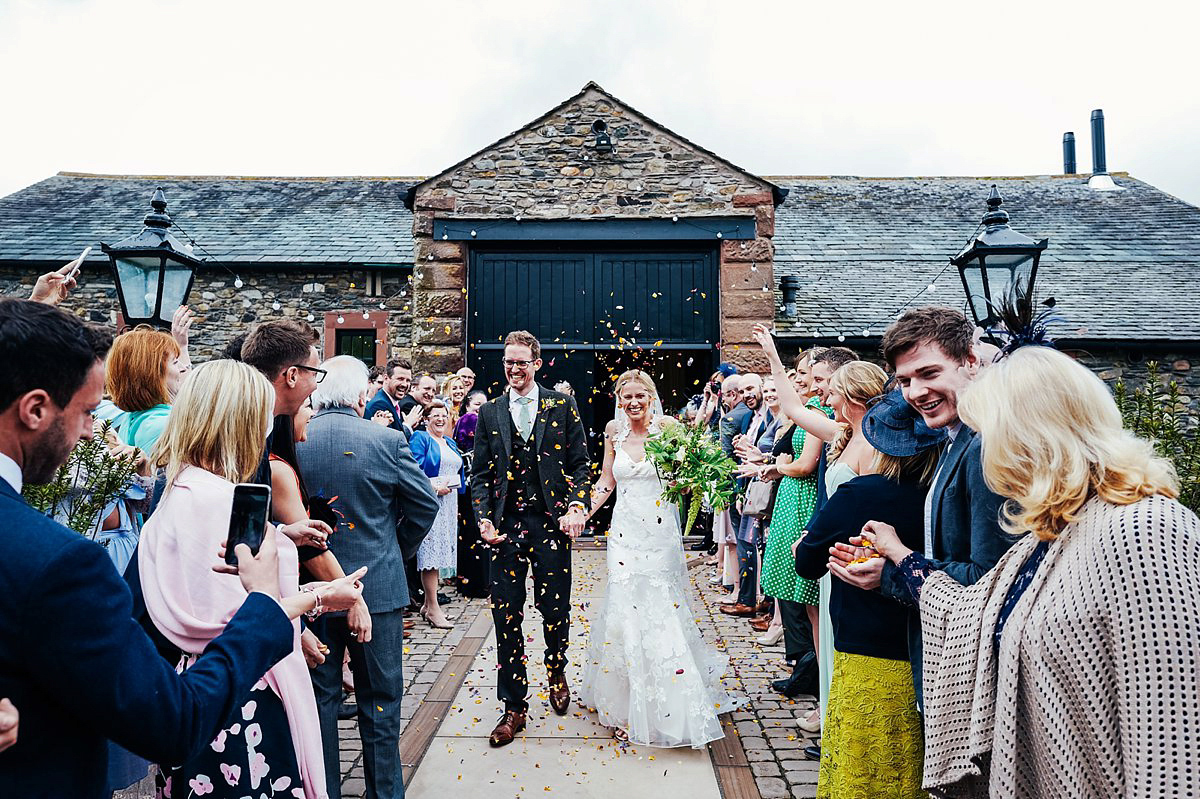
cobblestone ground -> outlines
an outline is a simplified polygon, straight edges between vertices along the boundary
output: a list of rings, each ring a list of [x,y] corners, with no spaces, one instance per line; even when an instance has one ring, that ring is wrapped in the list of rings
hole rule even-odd
[[[732,721],[751,766],[762,799],[815,797],[818,763],[805,759],[801,750],[816,739],[798,728],[796,720],[810,711],[816,704],[814,697],[802,696],[792,701],[770,690],[769,682],[788,675],[782,646],[762,646],[744,619],[720,614],[717,602],[725,593],[708,582],[714,571],[693,558],[689,561],[693,609],[705,638],[730,655],[729,690],[736,695],[745,695],[748,704],[732,714]],[[459,620],[453,630],[436,630],[418,619],[404,650],[405,687],[402,714],[405,726],[415,713],[473,620],[486,605],[486,600],[466,600],[456,595],[447,612],[452,619]],[[365,793],[361,748],[355,720],[339,722],[342,765],[342,795],[347,799],[360,799]],[[153,795],[152,786],[143,785],[117,795],[117,799],[132,799]]]
[[[487,607],[487,600],[462,598],[450,588],[442,588],[443,593],[453,597],[452,602],[444,608],[448,617],[456,623],[454,629],[444,630],[433,628],[416,615],[410,616],[417,621],[409,638],[405,640],[404,657],[404,691],[402,703],[402,733],[448,661],[450,656],[481,609]],[[355,720],[339,721],[340,747],[342,766],[342,799],[359,799],[365,795],[365,783],[362,761],[361,745]]]
[[[706,639],[717,643],[730,657],[730,671],[736,681],[729,685],[730,690],[741,689],[748,699],[748,705],[732,714],[736,730],[751,766],[762,799],[782,799],[786,797],[815,797],[819,763],[804,758],[802,749],[815,741],[816,737],[800,729],[795,722],[816,707],[816,699],[810,696],[789,699],[771,690],[769,682],[789,676],[790,672],[783,659],[783,645],[764,646],[755,641],[759,634],[752,630],[745,619],[720,613],[718,602],[725,594],[721,587],[709,584],[714,569],[700,564],[694,558],[689,561],[693,592],[693,609]]]

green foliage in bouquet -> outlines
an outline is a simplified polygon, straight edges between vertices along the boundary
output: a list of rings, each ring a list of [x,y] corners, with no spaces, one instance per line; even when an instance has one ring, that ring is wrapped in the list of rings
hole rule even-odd
[[[649,437],[645,445],[646,453],[667,485],[662,494],[662,500],[678,505],[684,520],[683,535],[687,535],[694,524],[704,501],[717,511],[727,508],[732,500],[734,461],[725,456],[718,442],[703,429],[677,423],[667,425],[659,432]]]
[[[1127,428],[1139,436],[1151,440],[1159,454],[1173,462],[1180,482],[1180,502],[1195,512],[1200,513],[1200,417],[1188,407],[1188,401],[1175,381],[1165,381],[1159,377],[1157,362],[1147,364],[1147,378],[1144,384],[1130,391],[1123,381],[1118,381],[1114,390],[1115,399]]]
[[[100,513],[126,490],[133,479],[136,469],[133,454],[118,457],[111,454],[106,442],[111,426],[106,420],[99,427],[91,440],[80,440],[64,464],[49,483],[42,485],[24,484],[21,494],[33,508],[54,518],[79,533],[94,539],[101,525]]]

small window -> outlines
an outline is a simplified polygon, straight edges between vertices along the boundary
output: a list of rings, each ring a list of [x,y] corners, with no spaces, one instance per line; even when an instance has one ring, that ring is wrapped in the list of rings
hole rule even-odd
[[[336,342],[335,347],[337,355],[350,355],[360,359],[369,367],[376,366],[376,332],[372,330],[349,330],[343,329],[336,331]]]

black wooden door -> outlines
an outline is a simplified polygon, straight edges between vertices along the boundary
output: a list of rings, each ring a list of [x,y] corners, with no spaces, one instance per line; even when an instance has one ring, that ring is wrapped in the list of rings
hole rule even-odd
[[[717,259],[716,251],[668,251],[592,250],[581,247],[559,251],[528,252],[472,249],[468,275],[467,322],[468,360],[489,396],[496,396],[504,385],[501,361],[504,336],[513,329],[528,329],[542,342],[544,366],[537,379],[548,387],[563,379],[571,383],[591,437],[593,457],[598,459],[602,444],[599,434],[613,412],[612,377],[636,363],[657,378],[667,410],[678,409],[691,394],[697,393],[715,365],[718,330]]]

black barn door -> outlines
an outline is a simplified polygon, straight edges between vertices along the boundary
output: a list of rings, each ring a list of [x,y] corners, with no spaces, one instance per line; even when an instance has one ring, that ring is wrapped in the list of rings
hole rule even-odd
[[[718,330],[717,267],[716,251],[623,251],[510,252],[472,249],[468,275],[467,324],[468,362],[491,397],[497,396],[505,384],[500,363],[505,335],[513,329],[529,329],[542,343],[544,365],[538,380],[548,387],[563,379],[571,384],[592,439],[593,458],[598,460],[601,446],[599,434],[613,413],[612,376],[636,364],[655,376],[668,411],[676,409],[697,392],[715,366]]]

